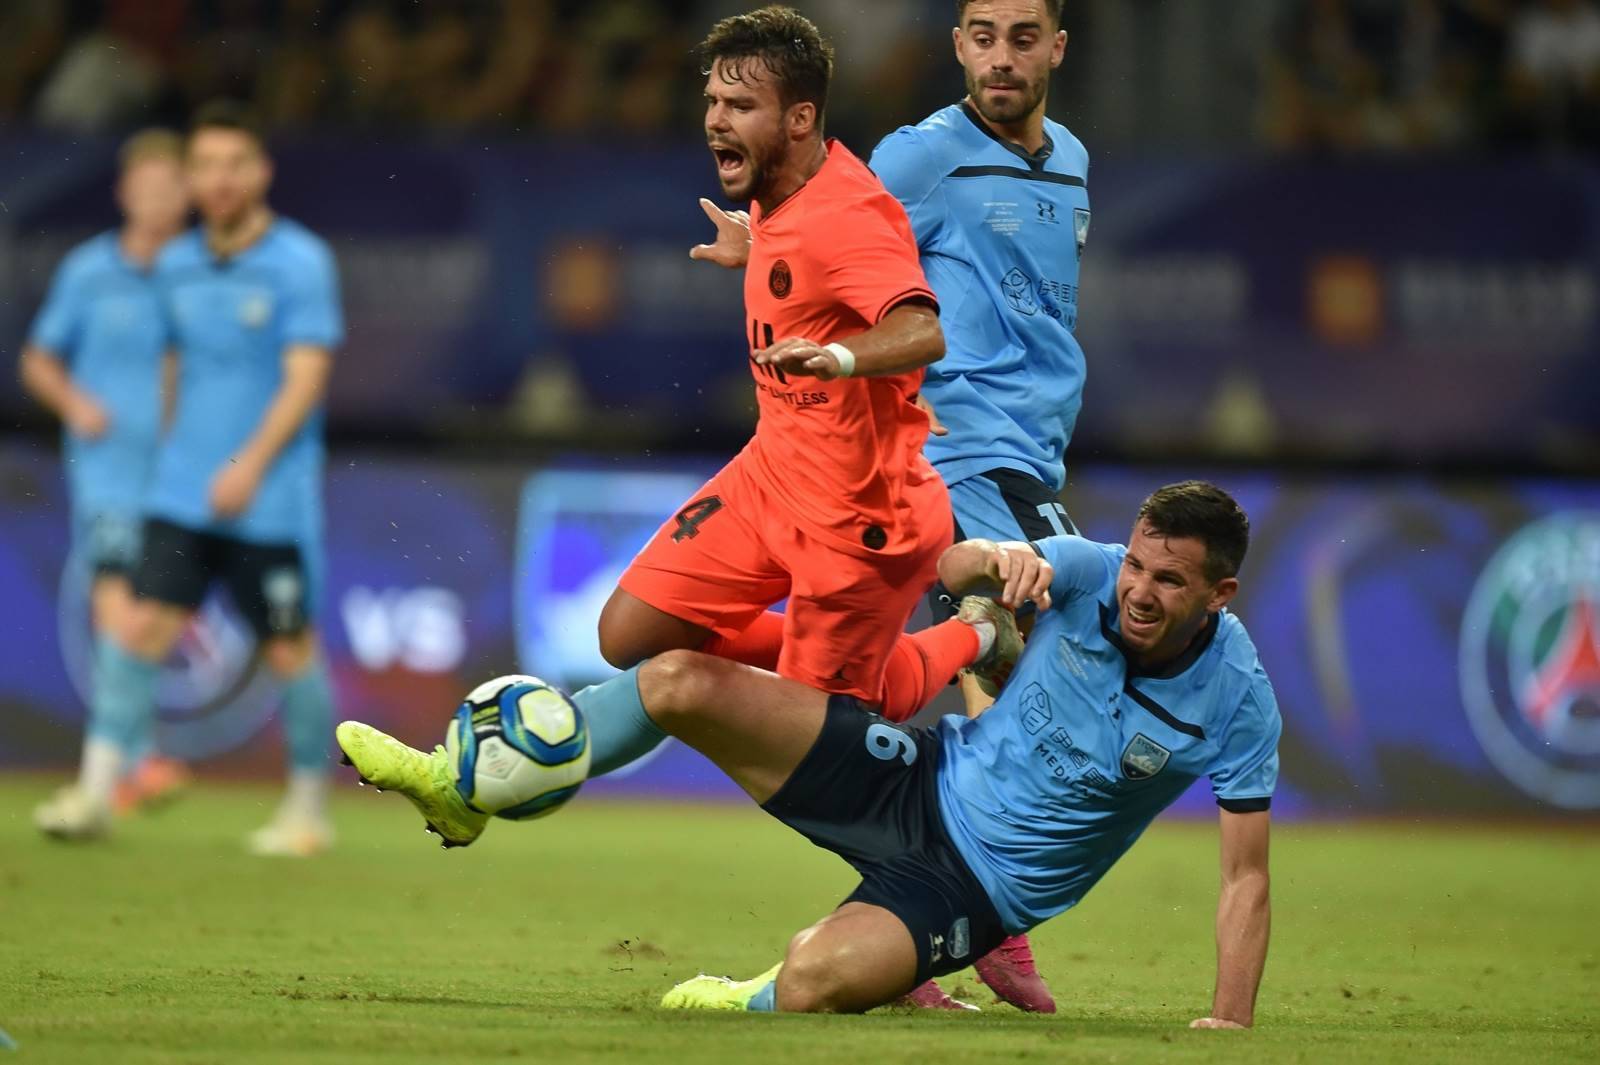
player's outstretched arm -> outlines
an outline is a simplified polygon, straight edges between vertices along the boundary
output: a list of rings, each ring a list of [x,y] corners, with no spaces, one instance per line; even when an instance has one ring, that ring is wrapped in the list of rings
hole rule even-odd
[[[748,213],[741,210],[725,211],[708,199],[700,198],[699,204],[715,227],[714,243],[694,245],[689,252],[691,259],[709,261],[730,269],[741,269],[747,264],[751,245],[750,220]]]
[[[1191,1022],[1191,1028],[1244,1028],[1253,1025],[1254,1006],[1266,956],[1270,931],[1270,909],[1268,864],[1269,812],[1236,813],[1220,810],[1221,855],[1221,885],[1216,923],[1217,959],[1218,970],[1211,1015]]]
[[[82,438],[93,439],[103,435],[109,427],[109,416],[99,402],[75,385],[65,365],[51,351],[31,343],[25,347],[19,365],[19,379],[25,390],[37,401],[57,416],[71,432]]]
[[[1048,609],[1051,603],[1050,588],[1054,575],[1053,567],[1029,544],[1022,542],[997,542],[979,538],[955,544],[944,552],[938,564],[938,576],[944,587],[957,597],[972,594],[991,596],[1007,608],[1016,609],[1031,600],[1041,610]]]
[[[945,346],[937,311],[932,305],[918,301],[903,303],[891,310],[871,329],[825,347],[805,338],[787,338],[768,348],[755,352],[753,357],[758,365],[773,365],[791,376],[812,376],[824,381],[843,376],[883,376],[907,373],[934,363],[943,357]]]

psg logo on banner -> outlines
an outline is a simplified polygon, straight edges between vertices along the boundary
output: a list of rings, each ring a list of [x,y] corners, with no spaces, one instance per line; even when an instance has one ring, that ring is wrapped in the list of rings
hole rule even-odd
[[[1544,518],[1520,530],[1498,550],[1477,580],[1463,618],[1460,646],[1460,676],[1464,703],[1472,729],[1495,767],[1529,795],[1568,809],[1600,809],[1600,514],[1568,513]]]

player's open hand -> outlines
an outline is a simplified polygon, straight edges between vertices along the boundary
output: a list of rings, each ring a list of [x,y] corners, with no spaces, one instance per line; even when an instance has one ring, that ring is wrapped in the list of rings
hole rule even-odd
[[[1204,1017],[1190,1021],[1189,1028],[1194,1029],[1245,1029],[1247,1026],[1238,1022],[1220,1018],[1210,1017]]]
[[[76,392],[67,403],[64,418],[68,428],[77,437],[88,440],[98,439],[106,433],[110,425],[109,415],[103,406],[94,398],[86,393]]]
[[[772,366],[789,376],[809,376],[824,381],[832,380],[839,376],[840,365],[837,356],[832,352],[810,340],[793,336],[780,341],[770,347],[756,351],[752,357],[758,365]]]
[[[731,269],[743,268],[748,261],[751,244],[750,221],[748,213],[742,210],[724,211],[709,199],[701,198],[699,203],[716,228],[715,243],[695,245],[689,252],[691,259],[709,261]]]
[[[1020,608],[1026,602],[1032,601],[1040,611],[1050,608],[1050,586],[1054,576],[1051,564],[1034,551],[1032,545],[1017,541],[996,543],[988,564],[988,577],[1001,591],[995,598],[1001,605],[1013,610]]]
[[[233,518],[243,513],[249,506],[260,485],[262,472],[254,462],[235,456],[216,473],[210,485],[209,500],[213,513],[222,518]]]

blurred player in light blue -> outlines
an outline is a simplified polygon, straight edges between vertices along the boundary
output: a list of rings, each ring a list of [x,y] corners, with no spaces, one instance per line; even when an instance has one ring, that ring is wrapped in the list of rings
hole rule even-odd
[[[213,584],[223,584],[262,642],[263,661],[283,683],[282,717],[290,764],[288,793],[271,821],[248,840],[253,852],[272,855],[309,855],[330,846],[334,836],[325,811],[332,712],[332,690],[313,627],[310,566],[319,558],[322,469],[321,408],[333,355],[343,335],[336,266],[328,246],[304,228],[273,213],[264,200],[273,174],[263,139],[245,111],[222,102],[200,110],[188,138],[186,162],[190,188],[203,225],[168,244],[157,261],[157,279],[179,368],[173,424],[160,449],[146,503],[143,556],[132,582],[137,601],[125,640],[108,643],[97,670],[94,726],[111,734],[135,731],[151,716],[156,671]],[[90,834],[104,827],[102,795],[85,796],[83,817],[57,834]]]
[[[75,248],[59,266],[46,301],[33,323],[19,369],[26,390],[61,419],[72,528],[71,565],[90,572],[91,621],[97,642],[126,627],[131,600],[129,580],[140,556],[142,496],[152,470],[162,426],[166,332],[153,276],[155,256],[181,230],[189,207],[183,172],[183,141],[175,132],[154,129],[135,134],[120,148],[116,199],[124,220],[120,228],[94,237]],[[121,785],[128,799],[157,798],[182,784],[182,765],[160,758],[142,758],[149,735],[128,736],[126,749],[90,724],[76,791],[103,792],[131,767]],[[72,804],[71,797],[58,797],[39,811],[43,824],[52,820],[58,803]]]

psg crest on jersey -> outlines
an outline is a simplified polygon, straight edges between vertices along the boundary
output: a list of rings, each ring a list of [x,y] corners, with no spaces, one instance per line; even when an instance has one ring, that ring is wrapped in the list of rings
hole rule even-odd
[[[1130,741],[1121,758],[1121,766],[1124,777],[1129,780],[1142,780],[1152,778],[1164,768],[1170,757],[1170,751],[1140,732]]]
[[[786,299],[792,290],[793,282],[792,274],[789,266],[785,260],[779,259],[773,265],[769,274],[769,290],[776,299]]]
[[[1499,549],[1478,578],[1462,620],[1459,664],[1463,702],[1470,725],[1493,765],[1518,787],[1538,799],[1571,809],[1600,809],[1600,513],[1568,513],[1549,516],[1522,528]]]

